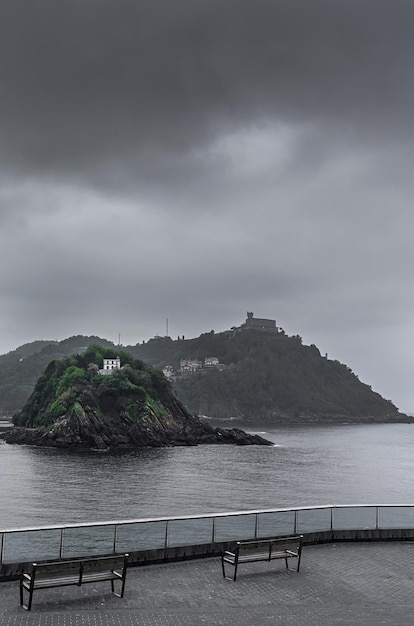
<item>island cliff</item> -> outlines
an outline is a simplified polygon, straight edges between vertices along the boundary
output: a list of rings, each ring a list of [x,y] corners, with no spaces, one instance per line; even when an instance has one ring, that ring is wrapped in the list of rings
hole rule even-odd
[[[7,442],[42,446],[88,448],[100,449],[192,445],[203,443],[248,445],[252,444],[273,445],[266,440],[255,435],[250,435],[238,429],[215,429],[192,416],[179,401],[162,373],[124,353],[120,354],[122,367],[111,370],[100,369],[104,358],[116,360],[117,354],[112,350],[92,345],[85,353],[71,356],[50,363],[23,409],[13,418],[14,428],[1,436]]]

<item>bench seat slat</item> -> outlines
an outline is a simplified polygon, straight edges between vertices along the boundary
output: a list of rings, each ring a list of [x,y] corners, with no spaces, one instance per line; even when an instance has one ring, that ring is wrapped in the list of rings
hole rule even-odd
[[[253,553],[250,555],[239,555],[238,562],[262,561],[266,561],[283,558],[293,558],[297,557],[297,554],[290,553],[286,552],[273,552],[269,558],[269,553]]]
[[[82,583],[103,581],[104,580],[113,580],[122,579],[122,574],[117,572],[111,571],[101,571],[103,572],[84,573],[82,577]]]
[[[72,585],[79,585],[79,576],[60,576],[62,577],[50,578],[44,578],[34,581],[33,588],[36,589],[61,586]],[[31,585],[30,581],[24,581],[23,585],[25,589],[30,590]]]

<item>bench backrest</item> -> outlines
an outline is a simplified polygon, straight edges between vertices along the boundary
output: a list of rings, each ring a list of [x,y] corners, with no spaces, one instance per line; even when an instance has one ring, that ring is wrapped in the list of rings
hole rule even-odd
[[[128,555],[121,555],[117,556],[111,556],[103,558],[96,558],[88,560],[82,562],[82,570],[83,574],[90,573],[94,573],[106,571],[125,570],[127,566]]]
[[[64,573],[67,575],[80,575],[80,561],[60,561],[45,563],[32,563],[32,571],[37,580],[42,579],[47,579],[55,577]]]
[[[112,555],[105,557],[99,557],[88,559],[66,560],[32,564],[32,570],[37,579],[45,578],[47,579],[64,574],[69,575],[88,573],[118,570],[125,570],[127,566],[128,554]]]
[[[239,554],[255,552],[262,553],[268,552],[269,553],[286,550],[299,553],[302,547],[303,535],[293,536],[274,539],[270,539],[249,541],[241,541],[236,543],[236,553]]]

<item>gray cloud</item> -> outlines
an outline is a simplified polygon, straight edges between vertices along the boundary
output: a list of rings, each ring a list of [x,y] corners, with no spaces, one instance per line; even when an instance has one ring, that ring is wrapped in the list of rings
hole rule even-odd
[[[3,164],[46,173],[52,170],[81,175],[90,169],[104,177],[106,170],[123,169],[145,180],[158,165],[162,174],[166,162],[212,140],[223,132],[264,119],[332,125],[343,134],[374,134],[376,138],[397,133],[406,137],[413,104],[411,81],[413,9],[405,2],[375,1],[330,3],[323,0],[308,2],[233,1],[219,2],[133,2],[128,0],[78,3],[67,1],[59,4],[42,0],[38,3],[7,1],[3,3],[1,29],[2,130]]]
[[[412,79],[414,6],[404,0],[174,0],[75,0],[53,1],[4,0],[0,12],[0,251],[1,324],[4,330],[0,351],[7,351],[26,341],[86,333],[134,344],[164,330],[167,316],[171,335],[193,336],[211,329],[221,330],[243,322],[246,310],[274,319],[290,334],[302,334],[305,340],[347,364],[365,381],[406,411],[414,409],[414,398],[406,372],[412,371],[413,299],[411,294],[412,250],[413,83]]]

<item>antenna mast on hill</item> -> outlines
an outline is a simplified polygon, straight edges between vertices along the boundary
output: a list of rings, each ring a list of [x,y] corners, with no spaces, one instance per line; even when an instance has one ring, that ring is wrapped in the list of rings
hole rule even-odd
[[[168,318],[166,318],[166,337],[168,337]]]

